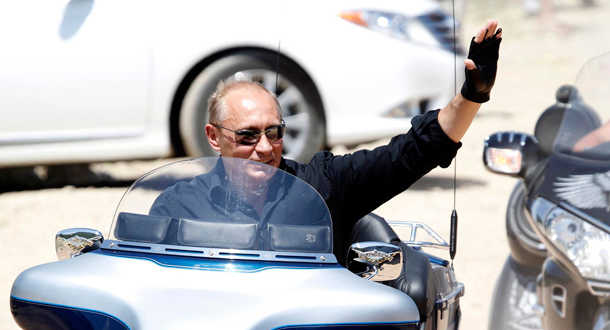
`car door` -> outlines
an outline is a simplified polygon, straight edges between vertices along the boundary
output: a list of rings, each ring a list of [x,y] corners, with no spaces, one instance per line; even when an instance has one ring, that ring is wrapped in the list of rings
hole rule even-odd
[[[0,43],[2,47],[0,54],[0,111],[2,115],[0,122],[0,146],[87,140],[136,136],[142,134],[145,127],[150,60],[145,9],[141,1],[47,0],[33,1],[8,1],[0,3]]]

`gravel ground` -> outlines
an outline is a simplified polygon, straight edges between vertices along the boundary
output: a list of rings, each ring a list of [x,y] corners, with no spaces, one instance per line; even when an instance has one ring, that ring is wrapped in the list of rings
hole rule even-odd
[[[501,50],[499,76],[490,102],[485,104],[464,140],[454,168],[435,170],[406,192],[379,208],[378,213],[389,219],[421,221],[430,225],[445,238],[449,237],[449,219],[454,202],[453,189],[453,171],[457,169],[457,195],[456,202],[459,219],[458,251],[455,263],[457,277],[466,285],[466,295],[461,301],[463,313],[462,329],[486,330],[492,294],[496,279],[509,252],[505,236],[504,217],[507,200],[516,180],[511,178],[492,174],[484,169],[481,159],[484,137],[496,131],[509,130],[532,132],[536,119],[543,110],[554,102],[555,91],[560,85],[572,82],[582,64],[590,57],[610,50],[610,44],[605,42],[610,28],[608,17],[609,0],[599,0],[597,7],[584,8],[578,0],[555,1],[555,14],[562,25],[560,30],[543,26],[537,17],[525,15],[520,0],[497,1],[483,0],[469,0],[465,5],[462,27],[469,37],[489,18],[498,19],[505,32]],[[78,181],[39,181],[46,174],[43,168],[37,168],[35,172],[19,172],[20,181],[15,181],[15,172],[0,171],[0,219],[0,244],[5,252],[0,257],[0,304],[0,329],[18,329],[12,320],[8,302],[12,282],[21,271],[38,264],[55,261],[54,236],[58,230],[73,227],[87,227],[99,229],[106,235],[116,206],[130,181],[149,170],[169,161],[163,161],[95,164],[91,168],[96,175],[92,177],[82,171]],[[342,148],[335,148],[338,153],[349,151]]]

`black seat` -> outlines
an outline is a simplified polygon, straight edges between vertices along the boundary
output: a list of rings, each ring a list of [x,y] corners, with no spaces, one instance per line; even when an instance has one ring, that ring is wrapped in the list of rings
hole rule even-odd
[[[170,228],[170,224],[175,221],[171,217],[139,214],[126,212],[120,212],[118,216],[114,232],[114,236],[120,240],[124,240],[147,243],[153,243],[157,244],[164,241]],[[146,227],[146,231],[142,229]]]
[[[419,310],[421,320],[425,321],[432,312],[435,304],[435,296],[434,285],[431,274],[432,270],[430,262],[427,256],[423,253],[403,243],[395,232],[385,220],[384,218],[372,213],[370,213],[358,221],[353,228],[350,241],[350,245],[357,242],[374,241],[393,244],[401,247],[403,251],[404,267],[402,273],[398,279],[384,283],[389,286],[393,287],[405,293],[412,298]]]

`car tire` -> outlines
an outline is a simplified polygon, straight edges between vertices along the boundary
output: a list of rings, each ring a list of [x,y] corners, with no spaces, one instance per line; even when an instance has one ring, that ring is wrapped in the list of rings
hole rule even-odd
[[[533,307],[537,301],[536,292],[536,277],[540,270],[535,268],[526,267],[518,264],[510,257],[508,257],[501,274],[496,283],[491,303],[492,302],[488,328],[490,330],[508,330],[513,329],[542,330],[542,320],[534,311]]]
[[[276,89],[277,55],[260,51],[249,51],[229,55],[219,59],[208,66],[197,76],[189,87],[184,98],[180,114],[179,125],[181,139],[186,154],[191,157],[217,156],[218,155],[210,146],[205,131],[205,126],[208,122],[207,101],[216,88],[219,81],[233,75],[242,75],[260,83],[276,94],[282,108],[282,116],[286,123],[287,129],[284,139],[284,157],[302,162],[309,161],[314,154],[325,147],[325,122],[323,110],[319,95],[313,83],[306,73],[295,64],[284,57],[280,60],[279,71]]]

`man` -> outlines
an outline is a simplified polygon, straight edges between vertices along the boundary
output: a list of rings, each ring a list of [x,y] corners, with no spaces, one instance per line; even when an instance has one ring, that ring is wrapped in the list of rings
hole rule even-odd
[[[362,150],[345,156],[335,156],[326,151],[317,153],[309,163],[305,164],[282,158],[284,126],[278,101],[274,95],[258,84],[242,81],[221,83],[208,102],[209,122],[204,128],[212,148],[225,157],[243,158],[268,164],[288,172],[302,179],[314,187],[325,200],[333,218],[334,234],[334,251],[340,263],[344,264],[346,244],[349,240],[354,223],[387,201],[406,189],[417,180],[437,166],[448,167],[461,145],[460,140],[467,131],[482,103],[487,101],[495,79],[498,54],[502,33],[496,20],[489,20],[472,40],[468,57],[465,61],[467,78],[460,93],[444,108],[414,118],[409,132],[394,137],[388,145],[371,150]]]

